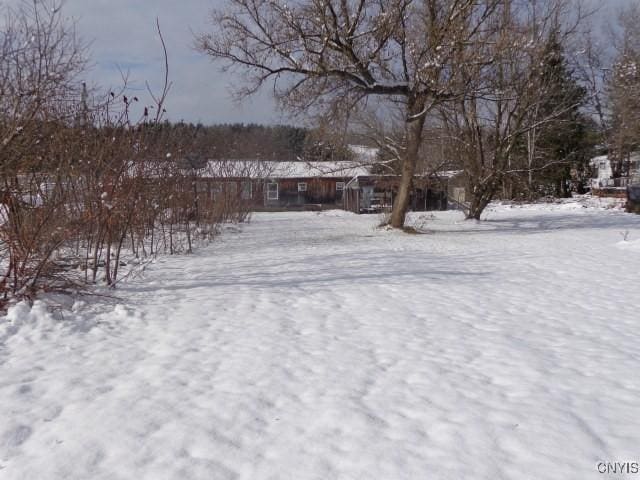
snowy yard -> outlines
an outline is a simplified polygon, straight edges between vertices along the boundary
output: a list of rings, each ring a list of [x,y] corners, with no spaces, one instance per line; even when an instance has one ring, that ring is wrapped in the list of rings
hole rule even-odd
[[[486,223],[464,222],[459,212],[414,215],[415,223],[430,232],[414,236],[375,228],[380,218],[339,212],[256,214],[252,223],[190,256],[161,257],[142,277],[121,286],[118,300],[79,302],[65,315],[45,313],[43,305],[14,307],[0,323],[0,480],[106,479],[294,479],[569,479],[608,478],[597,471],[598,462],[640,462],[640,216],[569,204],[491,209]]]

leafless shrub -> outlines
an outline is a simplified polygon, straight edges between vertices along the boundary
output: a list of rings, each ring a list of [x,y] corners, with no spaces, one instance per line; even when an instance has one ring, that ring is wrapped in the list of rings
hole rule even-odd
[[[248,211],[239,191],[222,200],[199,190],[198,185],[206,176],[206,169],[192,158],[193,142],[163,121],[164,105],[171,86],[165,47],[159,24],[158,32],[165,57],[164,85],[159,92],[148,91],[151,101],[145,104],[137,97],[127,95],[126,80],[121,91],[101,95],[91,91],[78,80],[85,63],[86,51],[73,34],[73,26],[64,23],[59,4],[44,0],[36,0],[5,11],[0,58],[0,266],[0,309],[11,299],[31,298],[42,290],[74,290],[99,281],[114,288],[120,280],[128,258],[143,258],[162,253],[192,252],[195,240],[213,238],[220,222],[246,220]]]

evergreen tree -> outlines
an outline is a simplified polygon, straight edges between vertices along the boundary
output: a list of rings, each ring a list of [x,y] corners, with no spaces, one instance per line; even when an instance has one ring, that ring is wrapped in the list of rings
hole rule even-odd
[[[523,141],[526,169],[526,184],[530,196],[543,195],[568,196],[572,189],[582,190],[587,177],[588,163],[593,145],[593,137],[590,133],[592,123],[581,110],[586,100],[586,91],[578,82],[565,57],[562,44],[552,35],[545,46],[544,61],[540,64],[538,76],[543,99],[531,113],[531,122],[535,124],[537,118],[546,118],[558,112],[558,105],[565,106],[553,119],[527,132]]]

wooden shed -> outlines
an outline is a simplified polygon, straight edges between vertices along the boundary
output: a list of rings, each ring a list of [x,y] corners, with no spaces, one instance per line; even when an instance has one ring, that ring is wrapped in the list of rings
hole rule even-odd
[[[394,175],[359,175],[350,180],[345,186],[344,203],[344,208],[355,213],[374,213],[391,210],[393,206],[400,184],[400,176]],[[416,176],[410,198],[409,207],[411,211],[430,211],[447,209],[447,179],[434,176]]]

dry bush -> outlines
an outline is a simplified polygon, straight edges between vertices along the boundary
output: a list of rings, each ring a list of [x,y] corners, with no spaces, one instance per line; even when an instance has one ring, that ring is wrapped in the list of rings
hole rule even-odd
[[[247,206],[237,191],[221,201],[199,193],[196,185],[207,175],[206,169],[190,161],[194,141],[163,122],[164,105],[170,86],[166,51],[159,26],[158,30],[165,55],[165,83],[160,93],[148,91],[152,101],[145,105],[136,97],[127,97],[125,84],[121,92],[110,92],[101,96],[90,92],[78,79],[84,65],[85,51],[73,35],[73,25],[64,24],[60,6],[45,0],[37,0],[5,12],[0,49],[0,291],[0,309],[13,299],[31,298],[42,290],[76,291],[98,281],[114,288],[123,277],[124,258],[143,258],[163,253],[191,252],[195,240],[213,238],[221,221],[242,221],[247,215]]]

